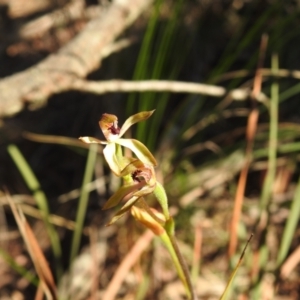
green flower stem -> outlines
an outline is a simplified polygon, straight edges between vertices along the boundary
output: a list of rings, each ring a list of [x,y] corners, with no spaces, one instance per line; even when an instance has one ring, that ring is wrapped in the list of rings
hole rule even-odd
[[[178,274],[180,278],[184,285],[188,298],[192,300],[196,299],[196,298],[192,285],[188,269],[186,264],[180,252],[176,241],[175,236],[166,230],[163,234],[159,236],[168,250],[170,254]]]
[[[175,225],[173,220],[170,216],[168,208],[168,201],[166,193],[164,187],[158,182],[156,182],[156,187],[154,191],[154,195],[155,195],[162,208],[164,215],[166,219],[165,230],[166,230],[164,234],[160,235],[161,238],[168,250],[171,256],[174,263],[179,276],[183,283],[185,287],[189,299],[196,299],[192,285],[188,269],[186,264],[181,254],[176,241],[174,233],[175,231]]]
[[[156,186],[154,190],[154,194],[161,206],[163,211],[163,213],[166,219],[166,221],[170,219],[170,216],[168,208],[168,201],[166,193],[164,188],[157,180],[156,182]]]

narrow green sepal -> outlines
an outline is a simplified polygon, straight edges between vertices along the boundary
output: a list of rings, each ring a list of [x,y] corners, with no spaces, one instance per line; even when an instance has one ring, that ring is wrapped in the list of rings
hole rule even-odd
[[[140,112],[129,117],[125,122],[122,127],[120,131],[119,136],[120,137],[134,124],[138,122],[143,121],[147,119],[153,114],[154,110],[150,111],[148,111]]]

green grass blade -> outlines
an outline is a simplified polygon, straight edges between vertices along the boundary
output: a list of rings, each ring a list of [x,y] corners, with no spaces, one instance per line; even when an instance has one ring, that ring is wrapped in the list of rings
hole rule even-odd
[[[181,20],[179,15],[182,11],[184,1],[180,0],[175,2],[170,8],[170,17],[166,24],[159,22],[161,1],[157,1],[155,11],[149,23],[140,53],[133,78],[136,79],[150,78],[154,79],[165,78],[175,78],[179,72],[186,55],[179,55],[173,52],[175,48],[181,49],[181,47],[176,47],[177,37],[180,30],[180,24]],[[137,127],[136,134],[137,139],[145,143],[150,150],[154,149],[157,142],[157,134],[162,122],[165,118],[165,110],[168,103],[169,93],[158,94],[151,92],[138,95],[139,101],[133,101],[134,95],[130,96],[127,108],[127,113],[132,115],[134,106],[137,111],[151,110],[155,107],[156,111],[152,118],[146,123],[139,123]],[[188,47],[184,47],[179,53],[186,53]]]
[[[280,145],[277,150],[279,154],[285,154],[289,153],[298,152],[300,151],[300,142],[293,142],[295,143],[291,143]],[[262,148],[262,149],[255,150],[253,154],[253,158],[258,159],[265,157],[268,155],[268,149],[266,149]]]
[[[300,216],[300,177],[299,179],[291,206],[289,215],[285,226],[280,245],[277,260],[277,265],[279,268],[286,258],[291,245],[293,237],[295,234],[299,220]]]
[[[88,183],[92,181],[94,170],[94,166],[96,162],[97,154],[97,149],[98,145],[94,144],[91,144],[88,154],[82,186],[77,211],[75,227],[72,241],[70,259],[70,266],[73,261],[78,253],[82,234],[83,226],[87,208],[89,195],[90,192],[87,187]]]
[[[240,54],[242,50],[251,44],[257,36],[259,36],[262,31],[262,29],[266,24],[275,8],[275,4],[274,6],[269,6],[269,9],[264,11],[265,12],[261,15],[247,32],[237,44],[230,43],[230,47],[226,49],[220,59],[220,63],[217,68],[214,69],[210,75],[211,81],[210,79],[209,83],[214,83],[214,77],[225,72],[229,70],[229,69]]]
[[[31,168],[20,151],[15,145],[12,144],[7,147],[8,152],[16,165],[28,187],[31,191],[36,201],[38,207],[41,212],[42,217],[46,227],[47,232],[49,236],[51,243],[52,250],[56,261],[56,274],[58,279],[61,277],[62,273],[61,255],[62,253],[60,241],[58,234],[54,226],[50,221],[50,215],[49,211],[48,202],[46,196],[42,190],[37,178],[36,177]]]
[[[295,95],[299,94],[300,90],[300,83],[298,83],[281,93],[280,96],[279,101],[281,102],[285,101],[285,100],[290,98]]]
[[[268,164],[266,176],[263,185],[263,187],[260,199],[260,212],[262,218],[265,213],[266,215],[272,194],[273,183],[274,183],[276,172],[277,159],[278,129],[278,115],[279,93],[279,85],[275,78],[275,80],[271,86],[270,116],[269,142],[268,149]],[[265,239],[263,239],[260,245],[259,252],[259,257],[260,259],[259,264],[260,268],[264,268],[268,262],[269,252]],[[261,282],[257,281],[259,278],[255,278],[256,282],[253,291],[257,298],[261,296]],[[276,71],[278,68],[278,59],[277,55],[272,55],[272,69]],[[268,229],[264,228],[265,232]]]
[[[27,268],[23,267],[16,263],[16,262],[4,249],[0,248],[0,254],[5,262],[14,270],[24,278],[29,281],[29,282],[35,286],[38,286],[39,281],[37,277],[34,274],[27,270]]]
[[[176,2],[173,11],[171,18],[168,23],[159,40],[159,49],[155,58],[154,67],[152,73],[152,77],[154,79],[163,77],[163,73],[166,65],[167,59],[170,55],[174,46],[175,39],[179,21],[179,14],[181,10],[183,2],[182,0]],[[159,127],[160,127],[165,115],[165,109],[167,105],[169,95],[168,93],[164,93],[158,96],[156,93],[147,93],[143,101],[152,107],[156,109],[156,114],[153,116],[147,136],[146,143],[150,149],[154,149],[157,138],[157,134]],[[178,59],[176,59],[173,68],[173,72],[170,72],[170,78],[174,78],[177,74],[176,65],[181,63]],[[141,133],[145,132],[146,128],[147,128],[145,123],[141,123],[139,129]]]
[[[144,274],[144,275],[141,282],[138,287],[137,290],[135,297],[136,300],[142,300],[146,299],[146,297],[151,285],[151,281],[148,274]]]
[[[271,87],[271,92],[270,115],[270,125],[269,140],[268,163],[268,167],[267,174],[265,179],[261,196],[260,201],[260,206],[262,210],[265,210],[268,204],[271,197],[272,191],[273,183],[275,179],[276,171],[277,143],[278,143],[277,139],[278,133],[278,116],[279,94],[279,84],[275,80]],[[276,71],[278,68],[278,57],[273,54],[272,61],[272,69]]]
[[[148,78],[149,74],[147,74],[148,70],[150,64],[149,61],[151,50],[153,46],[153,37],[155,33],[155,28],[156,30],[159,14],[160,8],[162,1],[160,0],[155,2],[154,11],[149,21],[145,35],[137,61],[135,69],[133,76],[133,80]],[[136,94],[131,93],[128,98],[127,105],[126,109],[127,115],[131,115],[136,112]],[[143,109],[139,109],[137,110],[142,111]]]
[[[232,284],[233,284],[234,279],[241,264],[243,260],[243,258],[245,254],[245,252],[253,236],[253,234],[252,233],[246,244],[240,257],[238,262],[231,275],[228,282],[226,287],[223,293],[220,298],[220,300],[226,300],[230,292]]]

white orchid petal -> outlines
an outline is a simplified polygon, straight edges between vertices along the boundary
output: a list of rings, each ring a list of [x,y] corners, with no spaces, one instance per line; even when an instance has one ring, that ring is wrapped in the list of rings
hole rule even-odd
[[[118,176],[120,176],[120,172],[121,172],[118,160],[116,154],[116,147],[115,143],[110,143],[103,149],[103,153],[106,160],[111,170]]]

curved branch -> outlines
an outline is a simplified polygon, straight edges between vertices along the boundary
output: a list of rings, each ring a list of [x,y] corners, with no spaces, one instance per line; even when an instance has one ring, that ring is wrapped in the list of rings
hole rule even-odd
[[[118,80],[96,81],[91,81],[74,78],[73,79],[68,87],[68,90],[73,90],[92,93],[100,95],[103,94],[115,92],[144,92],[148,91],[157,92],[185,93],[198,94],[216,97],[224,97],[228,95],[232,100],[241,101],[246,100],[250,94],[250,89],[244,88],[239,88],[231,90],[230,91],[221,86],[199,83],[165,80],[148,80],[132,81]],[[268,98],[261,92],[257,97],[257,101],[263,102]],[[36,98],[38,95],[31,95]],[[64,90],[59,91],[63,92]]]

